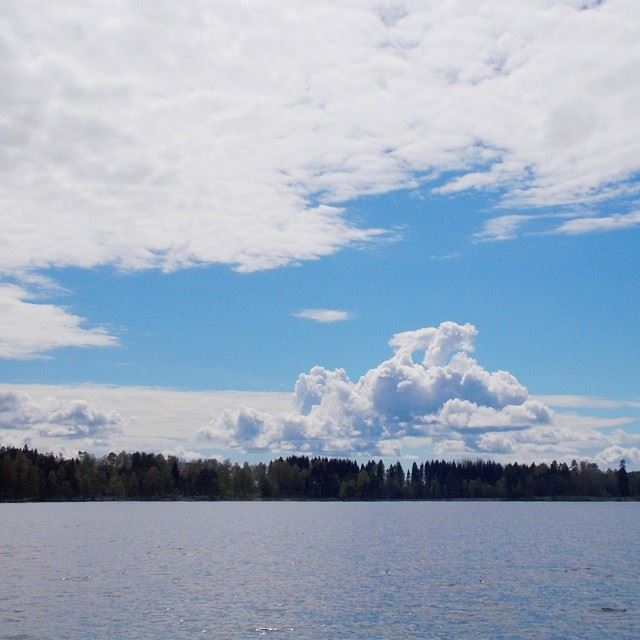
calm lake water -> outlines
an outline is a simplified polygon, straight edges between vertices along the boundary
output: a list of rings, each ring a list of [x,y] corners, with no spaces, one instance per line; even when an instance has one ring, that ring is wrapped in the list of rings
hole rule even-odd
[[[476,503],[466,502],[383,503],[101,503],[0,505],[0,639],[238,638],[258,637],[327,639],[422,638],[640,638],[640,503]]]

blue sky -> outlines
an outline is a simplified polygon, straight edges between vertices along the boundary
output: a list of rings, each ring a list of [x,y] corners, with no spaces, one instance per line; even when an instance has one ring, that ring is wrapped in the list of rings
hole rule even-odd
[[[600,395],[617,398],[633,397],[636,392],[640,347],[632,321],[640,316],[640,259],[638,230],[582,235],[521,237],[510,241],[474,244],[473,237],[486,219],[497,215],[488,197],[419,197],[417,192],[396,192],[349,202],[348,211],[369,225],[395,229],[396,239],[357,249],[348,249],[318,261],[311,261],[292,267],[241,275],[221,265],[187,269],[168,274],[157,271],[121,273],[111,268],[60,270],[49,274],[70,293],[51,298],[96,324],[103,324],[119,337],[120,346],[108,349],[60,349],[48,360],[10,360],[3,363],[4,382],[137,384],[192,389],[289,390],[298,374],[316,364],[344,368],[356,377],[389,355],[388,340],[393,333],[452,320],[475,323],[481,333],[476,347],[479,359],[492,369],[506,368],[537,393]],[[351,314],[347,321],[322,324],[291,316],[306,308],[341,309]]]
[[[103,25],[100,7],[46,7],[47,19],[32,7],[12,7],[4,76],[6,134],[3,231],[0,246],[0,438],[11,445],[26,441],[55,450],[146,448],[193,456],[267,457],[291,450],[359,456],[479,456],[528,460],[587,457],[612,465],[621,457],[640,465],[640,251],[640,141],[636,113],[640,53],[631,4],[612,0],[604,3],[530,3],[524,22],[518,11],[490,1],[466,10],[454,1],[426,7],[407,3],[382,7],[329,5],[314,18],[295,5],[289,13],[258,5],[214,13],[194,1],[187,12],[159,2],[150,23],[145,7],[122,7]],[[449,345],[446,354],[428,355],[440,343]],[[166,408],[164,417],[154,414],[148,403]],[[71,45],[65,36],[71,29],[80,36]],[[347,378],[326,373],[344,368]]]

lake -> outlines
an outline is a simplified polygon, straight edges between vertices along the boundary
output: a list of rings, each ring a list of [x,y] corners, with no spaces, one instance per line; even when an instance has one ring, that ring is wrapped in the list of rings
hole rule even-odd
[[[262,636],[318,639],[495,638],[640,638],[640,503],[424,502],[330,503],[298,502],[206,502],[0,504],[0,639],[256,638]]]

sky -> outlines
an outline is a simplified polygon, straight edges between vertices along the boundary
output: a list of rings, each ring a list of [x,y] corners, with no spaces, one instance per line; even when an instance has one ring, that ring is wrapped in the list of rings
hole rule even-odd
[[[589,459],[603,466],[640,468],[640,61],[640,31],[636,2],[572,0],[395,2],[211,2],[10,2],[0,19],[0,446],[32,446],[73,456],[77,451],[146,450],[182,456],[264,460],[293,452],[391,460],[486,458],[519,462]]]

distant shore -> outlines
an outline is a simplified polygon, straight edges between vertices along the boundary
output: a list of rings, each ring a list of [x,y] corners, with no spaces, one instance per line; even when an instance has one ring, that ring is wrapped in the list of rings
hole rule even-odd
[[[595,464],[587,462],[524,464],[478,460],[414,462],[406,471],[399,462],[387,465],[381,460],[363,463],[341,458],[313,457],[295,455],[257,464],[222,462],[212,458],[189,461],[153,453],[111,453],[99,459],[85,452],[68,459],[48,453],[41,453],[26,446],[22,448],[0,447],[0,502],[163,501],[253,501],[303,500],[308,501],[492,500],[505,501],[612,501],[640,499],[640,472],[628,472],[622,460],[617,470],[602,470]]]

